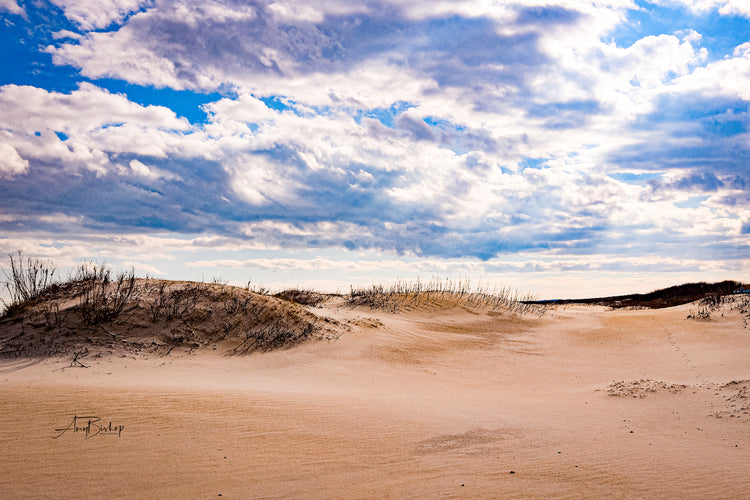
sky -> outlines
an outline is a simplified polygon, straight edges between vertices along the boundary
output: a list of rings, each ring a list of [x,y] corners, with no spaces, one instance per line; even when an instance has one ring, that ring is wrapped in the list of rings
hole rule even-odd
[[[750,280],[750,3],[744,0],[256,0],[0,0],[0,256],[21,249],[25,255],[52,260],[61,270],[88,260],[163,279],[217,279],[238,284],[250,282],[275,289],[298,285],[332,292],[400,279],[463,278],[517,288],[548,298],[643,292],[688,281]]]

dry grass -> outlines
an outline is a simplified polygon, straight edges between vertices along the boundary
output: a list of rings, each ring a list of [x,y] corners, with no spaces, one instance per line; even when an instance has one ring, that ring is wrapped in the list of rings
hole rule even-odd
[[[4,285],[10,297],[10,303],[4,303],[3,315],[20,313],[26,305],[35,301],[56,284],[54,276],[56,271],[54,264],[39,259],[25,258],[20,250],[15,254],[9,254],[10,266],[10,272],[2,271],[5,278]]]
[[[311,306],[316,306],[327,301],[330,297],[310,289],[293,288],[285,290],[278,293],[274,294],[275,297],[302,305]]]
[[[111,270],[103,266],[98,266],[90,264],[85,264],[80,266],[74,278],[70,283],[80,291],[80,302],[78,306],[78,311],[85,324],[92,325],[113,321],[121,315],[126,307],[133,307],[137,300],[134,296],[136,292],[134,271],[120,272],[113,277]]]
[[[91,270],[84,278],[56,285],[54,291],[6,312],[0,323],[0,357],[66,356],[84,352],[92,356],[121,353],[166,355],[176,350],[191,352],[201,349],[218,349],[229,354],[242,354],[288,347],[313,339],[334,339],[340,334],[335,323],[317,317],[298,304],[228,285],[141,279],[135,279],[131,273],[119,274],[113,279],[109,273],[100,269]]]
[[[395,313],[401,311],[448,304],[498,310],[502,309],[521,314],[532,313],[540,315],[544,314],[545,307],[530,302],[535,298],[530,294],[524,294],[507,287],[491,286],[481,282],[473,287],[469,279],[449,280],[433,279],[426,282],[420,280],[412,281],[398,281],[388,286],[374,285],[368,288],[352,288],[347,299],[349,304],[357,306],[368,306],[373,309],[379,309]]]
[[[705,297],[696,303],[698,309],[696,311],[691,308],[687,317],[689,319],[708,321],[712,320],[712,314],[718,313],[724,310],[737,311],[740,315],[746,329],[750,323],[750,294],[745,292],[722,295],[716,294]]]
[[[261,286],[233,287],[217,281],[213,283],[138,279],[133,271],[113,273],[107,267],[90,264],[81,265],[64,281],[55,281],[56,272],[52,263],[26,258],[20,253],[10,255],[10,271],[5,272],[5,285],[12,299],[0,317],[0,357],[23,357],[76,355],[75,362],[84,356],[118,353],[151,353],[162,355],[178,350],[219,349],[229,354],[242,354],[288,347],[313,339],[335,339],[341,334],[342,326],[332,319],[318,317],[309,309],[330,300],[332,296],[301,288],[288,289],[273,295]],[[351,306],[362,306],[392,313],[430,308],[461,307],[543,316],[546,306],[534,302],[534,298],[507,287],[499,287],[480,282],[474,286],[469,279],[449,280],[432,279],[428,281],[397,281],[390,285],[351,289],[343,299]],[[715,292],[700,299],[698,313],[691,312],[689,317],[708,320],[713,312],[723,307],[738,310],[746,326],[750,320],[750,294],[728,295]]]

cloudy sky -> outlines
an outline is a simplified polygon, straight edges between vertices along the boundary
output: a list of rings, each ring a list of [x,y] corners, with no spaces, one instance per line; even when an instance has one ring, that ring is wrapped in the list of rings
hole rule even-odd
[[[0,0],[0,256],[20,248],[28,255],[52,259],[61,267],[90,259],[160,277],[260,283],[272,287],[301,284],[332,290],[400,278],[469,277],[538,292],[544,298],[649,290],[690,280],[750,279],[750,3],[744,0],[115,0]]]

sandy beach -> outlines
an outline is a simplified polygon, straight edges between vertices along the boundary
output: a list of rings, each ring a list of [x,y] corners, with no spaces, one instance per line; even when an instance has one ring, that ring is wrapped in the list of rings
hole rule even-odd
[[[750,365],[750,333],[738,311],[726,304],[706,321],[688,318],[695,304],[656,310],[622,309],[578,305],[550,307],[542,317],[463,306],[427,307],[393,313],[352,306],[334,300],[309,310],[347,327],[337,339],[311,341],[286,349],[230,357],[221,349],[175,350],[168,355],[125,354],[85,358],[86,367],[71,367],[71,357],[4,359],[0,364],[0,490],[4,498],[547,498],[736,498],[750,496]]]

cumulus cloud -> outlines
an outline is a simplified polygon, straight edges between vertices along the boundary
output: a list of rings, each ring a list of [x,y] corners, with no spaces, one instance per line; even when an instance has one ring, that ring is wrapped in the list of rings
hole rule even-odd
[[[0,0],[0,11],[5,11],[10,13],[20,15],[25,15],[25,10],[17,4],[16,0]]]
[[[0,87],[0,126],[5,132],[5,140],[23,156],[49,162],[56,162],[61,168],[82,169],[105,173],[110,167],[112,154],[135,154],[164,157],[174,144],[182,140],[181,132],[189,129],[189,124],[167,108],[155,106],[141,106],[120,95],[115,95],[88,83],[82,83],[78,89],[69,94],[50,92],[36,87],[11,85]]]
[[[90,83],[81,83],[78,89],[68,94],[47,91],[36,87],[13,85],[0,86],[0,102],[3,112],[1,117],[4,128],[9,129],[14,124],[21,129],[35,131],[43,128],[55,130],[89,130],[131,121],[138,121],[147,123],[156,128],[166,129],[183,130],[190,126],[186,121],[175,116],[174,112],[165,107],[155,106],[141,106],[130,101],[125,96],[113,94]]]
[[[0,176],[5,177],[12,177],[12,176],[24,173],[28,170],[29,161],[21,157],[13,146],[0,142]]]
[[[672,92],[699,94],[706,98],[721,96],[735,97],[746,101],[750,99],[750,91],[748,87],[750,80],[750,45],[743,43],[734,49],[733,54],[723,59],[709,64],[704,67],[697,68],[689,74],[683,75],[675,81],[674,88],[664,89],[663,93]]]
[[[137,176],[145,178],[149,180],[182,180],[180,176],[168,171],[148,166],[136,159],[134,159],[129,162],[130,171]]]
[[[389,73],[411,69],[423,74],[427,84],[476,88],[494,80],[493,87],[500,83],[516,87],[545,57],[538,51],[539,29],[549,30],[556,16],[543,17],[544,9],[538,9],[537,17],[544,19],[544,26],[526,29],[523,33],[502,34],[492,19],[474,16],[436,19],[415,19],[404,14],[401,8],[386,3],[358,5],[355,1],[350,8],[322,8],[318,16],[304,15],[302,19],[279,15],[279,10],[298,11],[289,6],[259,4],[252,9],[233,2],[182,2],[158,0],[153,8],[133,15],[126,25],[114,31],[88,34],[78,43],[49,48],[57,63],[78,66],[84,75],[95,78],[104,76],[122,78],[135,83],[179,88],[210,89],[227,82],[270,90],[278,77],[347,73],[360,65],[380,61],[380,65],[393,68]],[[328,88],[325,94],[346,94],[347,80],[341,88]]]
[[[614,257],[627,251],[635,261],[656,251],[679,254],[687,241],[727,256],[748,217],[747,133],[750,69],[747,43],[709,61],[702,34],[693,30],[644,34],[626,46],[615,42],[612,34],[639,5],[629,0],[521,0],[503,3],[466,1],[436,2],[262,2],[175,0],[107,1],[88,11],[80,1],[57,1],[82,34],[57,30],[46,50],[58,66],[70,66],[92,81],[67,94],[21,84],[0,87],[0,127],[6,150],[0,171],[21,179],[0,187],[5,211],[20,221],[11,204],[27,202],[42,212],[56,206],[105,232],[171,231],[182,234],[206,233],[217,239],[193,241],[208,248],[226,241],[252,248],[379,250],[403,255],[491,261],[518,252],[538,256],[533,266],[547,271],[575,266],[579,255],[604,255],[595,269],[627,265]],[[190,124],[165,106],[142,105],[103,88],[110,77],[134,86],[224,92],[224,96],[204,105],[205,123]],[[291,258],[264,261],[264,269],[301,264]],[[45,195],[22,179],[24,172],[35,173]],[[245,265],[248,259],[224,259],[222,265]],[[731,2],[711,2],[711,9],[727,9]],[[71,192],[87,192],[85,203],[70,196]],[[505,269],[522,269],[525,263],[505,263]],[[627,180],[657,172],[640,183]],[[699,10],[698,1],[683,4]]]
[[[106,28],[112,24],[121,22],[130,14],[139,10],[142,6],[151,4],[151,0],[97,0],[95,3],[87,0],[49,0],[54,4],[62,8],[66,17],[77,24],[81,29],[88,30]]]
[[[671,0],[672,3],[682,4],[687,6],[697,12],[702,12],[712,10],[718,10],[719,13],[726,15],[736,14],[750,17],[750,5],[743,0]]]

